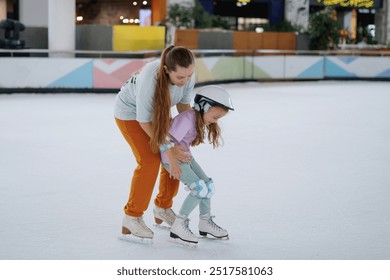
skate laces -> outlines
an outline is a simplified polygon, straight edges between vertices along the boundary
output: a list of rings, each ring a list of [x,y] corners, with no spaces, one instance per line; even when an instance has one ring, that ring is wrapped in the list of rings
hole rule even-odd
[[[171,208],[167,208],[169,209],[165,209],[167,210],[165,211],[167,215],[171,215],[175,217],[176,215],[172,209]]]
[[[161,215],[168,220],[172,220],[172,219],[174,220],[176,216],[174,212],[171,208],[167,208],[169,209],[165,209],[165,211],[161,211],[160,214]]]
[[[190,230],[189,225],[189,221],[191,221],[187,218],[186,220],[185,218],[183,225],[182,223],[182,228],[183,228],[185,232],[191,235],[194,235],[192,231]]]
[[[150,228],[147,227],[144,221],[142,215],[141,217],[137,217],[136,220],[138,225],[143,229],[147,231],[151,231]]]
[[[208,220],[209,225],[214,229],[219,230],[217,231],[221,231],[223,229],[215,223],[212,218],[215,218],[214,214],[213,216],[210,216],[210,218]]]

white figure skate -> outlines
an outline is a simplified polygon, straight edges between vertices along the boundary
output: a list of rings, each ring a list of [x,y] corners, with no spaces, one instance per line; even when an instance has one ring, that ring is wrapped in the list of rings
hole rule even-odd
[[[124,215],[122,225],[122,234],[121,238],[122,240],[139,242],[144,243],[151,243],[154,235],[153,231],[145,225],[142,215],[141,217],[133,217],[128,215]]]
[[[222,228],[216,224],[215,223],[212,218],[215,217],[208,214],[203,214],[205,215],[200,215],[199,224],[199,234],[204,237],[207,237],[207,234],[209,234],[216,238],[221,239],[225,239],[225,240],[229,239],[227,230],[226,230]]]
[[[173,224],[175,220],[176,216],[174,212],[171,208],[168,208],[166,209],[155,206],[154,210],[153,211],[155,219],[155,221],[157,225],[161,225],[164,222],[170,226],[170,228]]]
[[[170,241],[177,243],[178,243],[191,247],[196,247],[198,243],[198,239],[192,232],[189,228],[189,219],[184,217],[178,216],[177,215],[175,221],[173,224],[171,228],[170,235]]]

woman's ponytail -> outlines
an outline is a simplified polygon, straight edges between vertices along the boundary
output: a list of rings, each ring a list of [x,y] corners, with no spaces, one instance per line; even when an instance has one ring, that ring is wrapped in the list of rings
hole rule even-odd
[[[187,68],[195,62],[192,52],[188,49],[183,47],[176,47],[171,45],[164,50],[161,56],[161,60],[159,70],[157,74],[156,88],[154,98],[154,110],[152,122],[153,134],[150,141],[151,150],[156,153],[159,152],[159,146],[164,143],[167,134],[169,130],[171,117],[170,113],[171,105],[171,97],[169,87],[171,82],[167,72],[176,71],[178,66]]]

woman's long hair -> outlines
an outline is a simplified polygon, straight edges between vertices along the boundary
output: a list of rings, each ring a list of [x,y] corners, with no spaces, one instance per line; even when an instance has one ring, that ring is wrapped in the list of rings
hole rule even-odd
[[[207,139],[209,143],[213,145],[213,148],[217,148],[223,144],[223,139],[222,139],[220,126],[216,123],[212,123],[207,126],[205,124],[202,115],[199,111],[195,110],[196,120],[196,129],[197,135],[193,142],[192,141],[191,146],[196,146],[204,142],[206,136],[207,134]],[[225,108],[221,107],[222,108],[227,111],[229,111]]]
[[[159,70],[157,74],[156,88],[154,98],[154,110],[152,122],[153,134],[150,140],[150,144],[151,150],[155,153],[159,152],[159,146],[165,142],[165,137],[168,133],[171,119],[170,111],[171,107],[171,97],[169,87],[171,82],[167,73],[171,71],[176,71],[178,66],[185,68],[189,67],[196,62],[193,55],[189,49],[182,47],[169,46],[162,52]]]

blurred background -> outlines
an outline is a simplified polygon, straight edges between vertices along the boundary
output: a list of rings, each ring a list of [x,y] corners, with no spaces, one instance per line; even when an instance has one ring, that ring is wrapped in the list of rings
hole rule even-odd
[[[188,0],[181,1],[167,0],[75,0],[0,0],[0,89],[19,88],[59,88],[116,89],[135,71],[148,61],[159,56],[162,50],[169,44],[181,45],[192,49],[198,58],[197,69],[198,83],[269,79],[373,78],[386,79],[390,78],[389,60],[390,30],[390,15],[389,0],[358,0],[354,1],[332,0]],[[44,75],[36,75],[37,64]],[[54,58],[62,58],[60,65]],[[22,72],[26,80],[19,80]],[[52,59],[36,60],[43,57]]]

